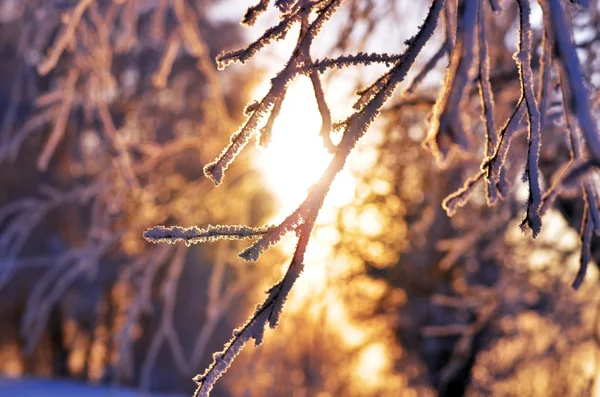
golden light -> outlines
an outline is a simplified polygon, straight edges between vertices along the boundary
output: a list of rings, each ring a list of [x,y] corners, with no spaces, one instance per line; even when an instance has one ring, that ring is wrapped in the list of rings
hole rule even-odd
[[[346,167],[338,174],[331,187],[320,212],[305,258],[305,268],[301,277],[297,280],[290,298],[286,303],[286,311],[300,313],[308,318],[323,320],[322,313],[326,314],[324,323],[319,326],[327,326],[338,334],[342,349],[354,349],[365,344],[378,333],[370,326],[353,320],[353,314],[357,309],[347,304],[334,286],[339,284],[348,274],[358,271],[363,266],[360,259],[335,252],[334,247],[341,240],[341,232],[335,222],[341,208],[353,202],[357,197],[357,180],[353,173],[371,169],[376,165],[377,155],[374,142],[365,141],[348,160]],[[304,77],[295,80],[288,89],[279,115],[274,124],[271,141],[267,147],[258,151],[254,159],[254,166],[260,170],[268,188],[273,194],[276,201],[276,213],[270,223],[276,224],[298,207],[306,197],[308,191],[326,169],[332,157],[323,146],[319,132],[321,128],[321,119],[310,80]],[[353,365],[353,370],[366,386],[373,387],[388,377],[392,357],[383,344],[376,342],[365,347],[363,353]],[[352,229],[361,231],[369,236],[375,236],[382,232],[383,224],[382,214],[373,206],[365,206],[345,220],[352,224]],[[326,93],[332,113],[339,115],[351,108],[350,98],[342,87],[329,84],[335,90]],[[295,247],[297,239],[295,235],[289,235],[277,246],[284,252],[291,255]],[[265,85],[256,88],[254,98],[261,98],[269,87]],[[284,273],[288,265],[287,260],[280,265]],[[371,136],[377,136],[377,131],[372,131]]]
[[[276,196],[278,209],[276,217],[280,218],[292,212],[304,199],[309,188],[317,181],[328,165],[332,157],[323,146],[319,133],[321,126],[321,117],[317,107],[312,86],[308,78],[299,78],[289,87],[278,118],[274,124],[271,142],[268,147],[260,151],[255,158],[255,164],[261,171],[270,189]],[[344,170],[337,177],[328,195],[324,209],[333,205],[338,207],[353,201],[355,183],[350,171]],[[261,86],[256,91],[264,94],[265,87]]]
[[[366,386],[374,387],[381,383],[390,364],[390,357],[386,346],[382,343],[373,343],[364,349],[360,355],[357,364],[355,374],[363,381]]]

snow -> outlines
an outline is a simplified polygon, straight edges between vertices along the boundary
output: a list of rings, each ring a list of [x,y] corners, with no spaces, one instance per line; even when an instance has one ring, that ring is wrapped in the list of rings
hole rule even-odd
[[[94,385],[90,385],[85,383],[66,380],[47,379],[35,378],[8,378],[0,376],[0,396],[5,397],[136,397],[144,395],[154,397],[182,397],[185,395],[179,394],[146,394],[134,389],[130,389],[118,386]]]

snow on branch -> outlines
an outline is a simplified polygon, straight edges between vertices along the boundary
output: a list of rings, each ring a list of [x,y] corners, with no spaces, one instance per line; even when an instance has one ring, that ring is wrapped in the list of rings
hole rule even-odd
[[[310,74],[310,78],[312,83],[318,107],[322,120],[321,128],[319,134],[322,137],[323,145],[330,153],[335,153],[335,146],[331,140],[330,134],[332,130],[332,121],[331,112],[327,104],[319,75],[317,71],[312,71]]]
[[[588,91],[584,83],[584,80],[576,50],[570,36],[571,31],[568,27],[565,18],[565,12],[561,4],[560,0],[548,0],[542,9],[549,14],[552,25],[552,30],[554,37],[556,55],[560,60],[560,66],[564,69],[570,89],[570,96],[567,100],[570,110],[576,115],[580,127],[584,134],[587,147],[590,153],[596,160],[600,160],[600,138],[598,134],[597,125],[593,117],[589,101]]]
[[[212,180],[217,186],[221,183],[224,173],[237,156],[249,142],[252,135],[256,132],[264,118],[273,106],[284,94],[288,84],[291,80],[290,68],[286,66],[286,68],[276,77],[272,81],[271,89],[258,104],[253,104],[246,109],[252,108],[252,113],[240,129],[231,136],[229,145],[225,147],[216,160],[208,164],[204,168],[204,174]]]
[[[217,159],[204,167],[204,174],[208,177],[218,186],[221,182],[225,171],[247,144],[259,127],[262,120],[271,110],[278,101],[282,99],[288,86],[301,71],[300,67],[309,57],[310,45],[326,21],[330,19],[341,4],[342,0],[330,0],[319,12],[315,20],[306,27],[301,29],[297,45],[284,69],[277,74],[271,81],[271,89],[259,103],[250,105],[246,110],[252,112],[240,130],[232,135],[229,145],[225,147]],[[271,40],[283,39],[282,35],[269,33],[273,28],[268,31],[258,40],[248,48],[228,53],[222,53],[217,59],[223,66],[235,60],[242,60],[253,55]],[[301,8],[290,13],[278,26],[280,32],[287,31],[296,20],[302,19],[302,13],[306,11]],[[287,27],[279,26],[285,22]],[[274,118],[269,122],[272,126]]]
[[[542,53],[540,59],[540,64],[538,98],[540,117],[540,128],[543,129],[547,122],[548,110],[550,106],[550,102],[552,90],[551,84],[552,64],[552,49],[554,45],[552,37],[550,32],[548,32],[549,27],[545,26],[542,39]]]
[[[423,67],[419,72],[408,85],[404,92],[407,94],[413,94],[418,86],[424,79],[435,67],[439,61],[446,54],[448,47],[448,43],[446,40],[439,48],[433,56],[427,61]]]
[[[493,153],[498,141],[498,135],[496,131],[494,120],[494,101],[490,78],[490,69],[488,45],[486,34],[485,7],[486,2],[482,1],[479,6],[478,21],[479,72],[478,79],[482,110],[485,121],[486,133],[485,156],[488,157]],[[496,203],[498,194],[495,182],[486,177],[486,195],[489,206]]]
[[[280,281],[267,291],[267,297],[263,303],[258,305],[254,313],[246,323],[239,328],[233,331],[233,337],[224,347],[222,351],[213,354],[213,361],[203,374],[195,375],[194,380],[198,385],[193,397],[208,397],[216,382],[229,368],[236,357],[250,340],[254,338],[256,347],[262,343],[267,324],[272,330],[277,326],[284,304],[294,284],[304,269],[304,256],[314,224],[313,222],[308,222],[299,228],[299,237],[297,246],[290,264],[284,276]]]
[[[255,228],[242,225],[209,225],[205,230],[194,226],[187,228],[176,226],[172,227],[156,226],[145,231],[143,235],[146,240],[153,243],[166,243],[173,244],[182,241],[188,246],[196,243],[213,242],[222,239],[231,240],[254,239],[258,238],[265,234],[270,232],[273,228],[272,226],[266,226]]]
[[[365,66],[377,63],[383,63],[389,66],[400,58],[402,56],[398,54],[393,54],[393,55],[382,53],[368,53],[360,52],[356,54],[345,55],[334,58],[325,58],[315,61],[312,65],[308,65],[307,69],[314,69],[322,73],[329,69],[341,69],[352,66],[366,65]]]
[[[265,31],[261,37],[246,47],[232,51],[224,51],[217,56],[217,65],[220,71],[222,70],[230,64],[236,62],[244,63],[250,59],[262,49],[273,41],[284,39],[294,23],[300,20],[300,16],[297,12],[288,16],[276,25]]]
[[[283,89],[279,96],[276,99],[266,124],[260,129],[260,134],[258,140],[259,140],[258,144],[262,147],[266,147],[271,141],[272,131],[275,121],[279,115],[281,111],[282,104],[285,98],[286,90],[287,89]],[[246,109],[251,108],[249,105]]]
[[[244,26],[253,26],[260,15],[266,11],[270,0],[260,0],[258,4],[254,6],[248,8],[240,24]]]
[[[282,14],[286,14],[290,12],[299,0],[276,0],[275,3],[276,9],[277,7]]]
[[[452,144],[456,144],[464,150],[468,150],[469,142],[468,134],[465,128],[460,110],[461,100],[469,83],[469,72],[474,59],[473,52],[475,33],[475,28],[477,19],[479,0],[464,2],[459,8],[460,18],[458,25],[457,41],[452,52],[450,63],[446,76],[443,91],[434,107],[430,131],[424,143],[443,165],[447,160]]]
[[[540,173],[538,166],[539,157],[539,153],[541,145],[540,124],[540,116],[535,96],[533,72],[531,66],[531,32],[529,0],[517,0],[519,8],[519,33],[518,50],[514,57],[518,66],[521,83],[522,91],[524,95],[528,116],[529,131],[528,142],[528,151],[526,167],[524,178],[527,177],[529,188],[529,193],[526,216],[521,223],[521,228],[529,227],[532,231],[534,238],[538,235],[541,229],[542,223],[539,211],[542,200],[542,194],[539,181]]]
[[[456,213],[457,209],[464,206],[468,201],[471,195],[478,184],[483,178],[485,171],[481,171],[476,175],[467,179],[461,188],[448,196],[443,200],[442,205],[443,209],[447,212],[448,216],[452,216]]]
[[[484,160],[482,165],[482,169],[486,169],[490,178],[496,182],[500,182],[500,177],[504,168],[505,162],[510,146],[511,141],[519,126],[520,120],[524,117],[525,111],[524,96],[521,96],[517,105],[498,134],[499,138],[494,154],[490,157]]]

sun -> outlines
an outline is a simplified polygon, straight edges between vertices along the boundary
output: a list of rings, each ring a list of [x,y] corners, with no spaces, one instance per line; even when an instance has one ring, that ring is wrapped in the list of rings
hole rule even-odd
[[[280,218],[292,212],[306,197],[307,191],[320,177],[333,157],[323,146],[319,133],[321,126],[321,117],[317,107],[312,86],[308,78],[298,78],[289,87],[279,115],[274,124],[272,134],[272,138],[268,146],[257,153],[254,159],[255,165],[260,171],[268,185],[268,189],[274,193],[277,207],[275,218]],[[334,183],[328,195],[328,204],[344,205],[353,200],[354,181],[349,173],[342,171]],[[265,86],[257,88],[257,93],[264,93]]]

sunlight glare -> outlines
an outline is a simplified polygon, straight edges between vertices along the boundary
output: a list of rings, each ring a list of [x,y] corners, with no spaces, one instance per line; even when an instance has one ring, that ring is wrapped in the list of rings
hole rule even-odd
[[[329,191],[318,217],[316,226],[306,253],[303,274],[296,282],[290,298],[286,303],[286,309],[319,320],[325,308],[328,326],[337,333],[343,345],[353,350],[367,342],[374,329],[352,319],[355,308],[349,307],[342,297],[331,286],[353,272],[358,272],[362,265],[361,260],[335,251],[335,247],[341,240],[341,231],[337,229],[340,211],[357,197],[358,182],[353,171],[359,174],[375,166],[378,158],[374,143],[365,141],[348,160],[345,168],[338,174]],[[320,135],[321,119],[310,80],[302,77],[289,86],[278,117],[274,124],[270,144],[255,154],[254,163],[264,177],[267,187],[274,195],[276,202],[276,213],[269,222],[276,224],[292,212],[303,202],[311,186],[316,183],[328,166],[332,157],[323,146]],[[386,379],[391,359],[390,352],[380,343],[367,345],[354,366],[363,386],[374,387]],[[353,228],[369,236],[376,236],[383,232],[383,220],[376,207],[368,206],[357,211],[348,211]],[[328,94],[339,97],[339,101],[329,101],[332,113],[341,113],[339,108],[352,106],[338,90],[334,90]],[[279,247],[284,253],[292,255],[298,238],[290,234],[280,242]],[[266,84],[256,88],[254,98],[262,98],[268,88]],[[285,272],[290,263],[286,261],[281,264],[281,273]],[[364,287],[376,288],[373,284]],[[391,189],[387,185],[380,189]]]
[[[332,157],[323,146],[319,133],[321,126],[321,117],[316,104],[312,87],[308,78],[299,78],[289,87],[278,118],[274,124],[271,141],[268,146],[259,152],[255,158],[256,165],[260,170],[266,181],[270,190],[275,194],[277,201],[277,210],[276,219],[290,214],[305,198],[308,190],[319,178],[327,167]],[[355,183],[349,171],[343,170],[337,177],[327,197],[327,205],[341,206],[352,201]],[[262,86],[256,89],[259,98],[266,88]]]

